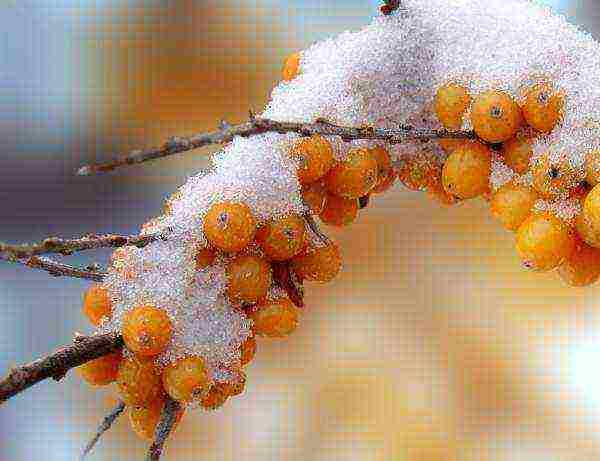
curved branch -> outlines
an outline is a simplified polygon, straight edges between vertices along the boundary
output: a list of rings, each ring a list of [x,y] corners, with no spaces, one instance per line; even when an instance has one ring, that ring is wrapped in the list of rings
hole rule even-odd
[[[65,276],[86,279],[98,282],[102,282],[107,274],[103,271],[99,270],[97,266],[89,266],[82,268],[60,263],[49,258],[33,256],[26,260],[16,260],[19,262],[29,267],[47,271],[52,276],[56,277]]]
[[[84,449],[80,458],[80,461],[85,460],[87,456],[91,451],[104,433],[109,430],[112,425],[115,421],[122,413],[126,409],[126,404],[121,400],[111,411],[108,415],[105,416],[102,422],[98,428],[94,436],[88,443]]]
[[[120,333],[111,332],[103,334],[88,336],[79,335],[75,337],[72,344],[61,348],[49,355],[11,370],[5,378],[0,381],[0,404],[28,388],[45,379],[52,378],[57,381],[61,380],[69,370],[73,368],[122,348],[123,340]]]
[[[318,120],[312,123],[284,122],[268,119],[255,118],[252,114],[249,121],[236,125],[231,125],[222,121],[218,130],[186,137],[173,137],[160,147],[156,147],[145,150],[137,150],[117,160],[97,165],[86,165],[77,170],[78,175],[86,176],[110,171],[122,166],[136,164],[184,152],[201,147],[214,144],[222,144],[232,141],[234,137],[239,136],[245,137],[268,132],[288,133],[294,132],[306,137],[316,134],[328,136],[339,136],[345,141],[363,139],[380,140],[394,144],[404,142],[408,140],[426,140],[446,138],[475,138],[474,132],[468,131],[451,132],[444,129],[436,130],[430,130],[418,129],[409,125],[402,125],[393,129],[387,129],[368,127],[345,127],[330,123],[324,120]]]
[[[154,440],[149,449],[146,459],[146,461],[158,461],[161,457],[164,445],[176,424],[181,407],[180,403],[168,397],[163,408],[161,416],[155,430]]]

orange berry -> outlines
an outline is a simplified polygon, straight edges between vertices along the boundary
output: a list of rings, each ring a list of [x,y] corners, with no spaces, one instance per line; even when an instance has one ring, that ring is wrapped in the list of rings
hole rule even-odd
[[[247,378],[245,373],[240,369],[228,369],[231,375],[231,381],[227,382],[225,387],[228,392],[229,396],[236,396],[241,394],[244,392]]]
[[[419,191],[425,190],[432,178],[436,173],[436,168],[426,156],[422,154],[418,154],[404,158],[402,163],[397,173],[399,179],[403,185],[412,190]]]
[[[509,230],[516,231],[529,215],[535,203],[539,198],[538,194],[530,187],[510,182],[497,189],[491,198],[490,207],[492,215],[501,222],[504,227]]]
[[[573,252],[569,255],[558,269],[559,276],[568,284],[572,286],[579,287],[587,286],[597,281],[600,276],[600,249],[591,247],[579,239],[577,239],[577,243]]]
[[[251,362],[255,357],[257,345],[256,340],[254,336],[250,336],[240,345],[240,352],[241,356],[240,360],[242,366],[244,366]]]
[[[85,293],[83,304],[83,310],[85,314],[93,325],[99,325],[103,317],[110,317],[112,308],[108,290],[99,284],[93,284]]]
[[[298,75],[300,66],[300,58],[301,56],[299,51],[290,55],[285,59],[283,67],[282,74],[283,80],[287,81],[291,81]]]
[[[498,90],[491,90],[478,95],[474,100],[471,111],[471,119],[474,131],[482,139],[491,143],[497,143],[506,141],[514,136],[522,124],[522,115],[521,110],[514,98],[506,92]]]
[[[89,361],[77,367],[76,369],[78,373],[88,384],[96,386],[102,386],[114,382],[117,376],[118,370],[122,357],[120,350],[119,352],[114,352]]]
[[[125,314],[122,325],[122,333],[125,344],[129,350],[138,355],[145,356],[152,356],[157,355],[164,351],[171,340],[172,332],[172,325],[168,315],[164,310],[155,307],[151,305],[140,305]]]
[[[465,140],[464,139],[448,138],[442,138],[437,140],[437,142],[442,148],[446,153],[450,153],[454,150],[460,146],[464,144]]]
[[[258,305],[256,310],[250,314],[250,319],[253,320],[253,330],[256,335],[274,338],[279,338],[287,336],[296,329],[298,322],[298,314],[297,309],[293,303],[285,297],[275,299],[266,301]]]
[[[187,402],[201,398],[206,394],[209,388],[209,379],[206,367],[202,358],[195,356],[190,356],[171,363],[163,370],[162,380],[165,391],[175,400]]]
[[[325,176],[334,164],[334,159],[333,150],[330,143],[323,137],[319,135],[312,135],[314,136],[302,138],[294,144],[290,152],[290,156],[298,160],[299,164],[297,172],[298,179],[301,184],[308,184],[317,181]]]
[[[524,174],[529,170],[530,160],[533,153],[531,138],[523,136],[517,136],[503,143],[502,149],[503,153],[504,163],[514,171],[519,174]]]
[[[371,191],[371,193],[381,194],[385,192],[391,188],[394,184],[396,179],[397,179],[397,175],[396,171],[392,168],[390,168],[385,176],[379,180],[377,184]]]
[[[600,248],[600,185],[596,185],[587,195],[583,201],[583,209],[576,221],[576,226],[580,236],[585,242],[594,247]]]
[[[489,187],[489,180],[491,172],[491,152],[487,147],[477,142],[470,142],[463,145],[452,152],[448,157],[442,169],[442,182],[445,190],[449,193],[461,199],[467,199],[476,197],[485,193]]]
[[[227,384],[221,383],[217,383],[213,385],[205,396],[201,398],[200,405],[204,408],[210,410],[214,410],[222,406],[229,397],[229,388]]]
[[[163,393],[161,377],[151,359],[134,356],[126,358],[121,361],[116,379],[119,394],[122,400],[128,405],[140,405],[157,398]]]
[[[460,130],[463,122],[463,118],[471,102],[471,98],[466,87],[456,83],[447,83],[438,88],[434,100],[434,110],[439,120],[446,129],[455,131]]]
[[[212,245],[226,252],[235,252],[243,250],[255,236],[257,223],[248,206],[242,203],[226,202],[222,202],[212,205],[207,214],[204,221],[204,232],[207,239]]]
[[[359,199],[349,199],[328,193],[326,197],[325,205],[324,209],[319,216],[323,222],[330,225],[339,227],[346,226],[354,222],[358,214],[359,206]]]
[[[427,191],[428,195],[439,203],[443,205],[450,206],[456,204],[460,201],[457,197],[449,193],[444,189],[441,176],[441,171],[439,173],[433,176],[429,179],[427,187]]]
[[[570,255],[574,248],[575,243],[574,232],[562,221],[551,213],[545,212],[541,213],[533,213],[522,223],[517,232],[517,250],[523,263],[527,267],[537,271],[548,271],[557,267]]]
[[[590,185],[594,186],[600,183],[600,150],[594,150],[586,153],[585,166],[586,180]]]
[[[214,263],[216,256],[216,252],[209,248],[202,248],[197,251],[195,258],[196,266],[196,271],[202,270],[210,266]]]
[[[230,261],[227,267],[228,295],[232,302],[241,302],[254,303],[258,301],[266,295],[272,283],[272,270],[270,265],[265,259],[252,255],[241,255]]]
[[[301,192],[304,204],[307,206],[311,213],[317,215],[321,213],[324,208],[325,204],[326,194],[327,192],[324,185],[320,182],[316,182],[303,186]]]
[[[534,85],[527,93],[522,108],[523,115],[527,123],[536,130],[545,133],[551,132],[560,120],[563,114],[564,102],[564,93],[555,90],[551,84],[545,82]]]
[[[341,269],[342,261],[338,245],[330,241],[327,245],[320,247],[310,247],[304,252],[292,259],[292,266],[295,272],[300,278],[312,281],[324,282],[328,282],[332,280],[337,276]]]
[[[258,230],[256,237],[257,242],[261,245],[267,257],[277,261],[281,261],[289,259],[300,252],[304,248],[306,239],[306,228],[304,219],[297,215],[289,215],[289,216],[268,222]]]
[[[377,184],[378,176],[378,166],[377,162],[367,149],[357,149],[349,152],[347,158],[343,161],[337,163],[329,172],[325,178],[325,185],[330,193],[347,198],[358,198],[368,193]]]
[[[545,154],[536,159],[532,164],[533,186],[544,198],[550,199],[555,198],[562,194],[566,194],[569,190],[576,187],[583,179],[581,173],[572,166],[567,153],[561,152],[562,153]]]
[[[154,440],[155,429],[160,419],[165,402],[164,396],[150,401],[143,405],[133,406],[129,406],[129,418],[131,426],[135,433],[142,439],[150,441]],[[182,419],[185,412],[185,410],[181,409],[178,414],[172,431],[174,432]]]
[[[390,169],[392,169],[392,161],[388,150],[380,146],[376,146],[376,147],[368,149],[369,152],[376,161],[378,170],[377,171],[377,183],[386,178]]]

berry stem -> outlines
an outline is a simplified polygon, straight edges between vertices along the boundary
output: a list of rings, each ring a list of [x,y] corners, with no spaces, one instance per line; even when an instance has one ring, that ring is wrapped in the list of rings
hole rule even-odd
[[[104,418],[102,422],[99,426],[94,436],[88,443],[84,449],[80,458],[80,461],[83,461],[91,451],[104,433],[110,429],[112,425],[118,417],[122,414],[126,407],[126,404],[121,400]]]
[[[74,339],[72,344],[61,348],[49,355],[24,365],[12,369],[5,378],[0,381],[0,404],[19,393],[45,379],[52,378],[57,381],[63,378],[69,370],[92,360],[116,351],[123,346],[122,336],[116,332],[87,336],[77,335]]]
[[[146,461],[159,461],[162,454],[163,447],[173,428],[176,422],[178,414],[181,410],[181,405],[178,401],[168,398],[163,408],[161,416],[156,428],[153,442],[149,449],[146,459]]]
[[[343,127],[320,119],[311,123],[284,122],[261,118],[257,118],[253,116],[246,122],[236,125],[225,124],[221,123],[218,130],[194,135],[189,137],[171,137],[160,147],[155,147],[144,150],[136,150],[111,162],[94,165],[86,165],[78,169],[77,174],[81,176],[87,176],[110,171],[122,166],[131,165],[169,156],[213,144],[224,144],[229,142],[236,136],[246,137],[268,132],[286,133],[294,132],[304,136],[310,136],[318,134],[328,136],[340,136],[345,141],[363,139],[382,140],[391,144],[395,144],[411,140],[424,140],[448,138],[460,139],[465,138],[474,138],[474,133],[470,131],[457,131],[453,132],[443,129],[436,130],[418,129],[410,125],[401,125],[393,129],[387,129],[368,127]]]

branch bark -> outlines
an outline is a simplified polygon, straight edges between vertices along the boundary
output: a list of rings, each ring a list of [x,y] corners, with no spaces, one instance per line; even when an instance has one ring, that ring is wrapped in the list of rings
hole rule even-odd
[[[90,280],[98,282],[103,282],[106,272],[97,269],[97,266],[88,266],[84,268],[77,267],[61,263],[45,257],[32,256],[26,260],[16,260],[19,262],[29,267],[47,271],[52,276],[56,277],[65,276]]]
[[[167,398],[159,421],[155,430],[154,440],[149,449],[146,459],[146,461],[159,461],[161,457],[163,448],[165,443],[172,431],[177,421],[179,413],[181,410],[181,403],[170,398]]]
[[[57,381],[61,380],[66,374],[71,369],[92,360],[108,354],[123,347],[123,340],[120,333],[111,332],[103,334],[88,336],[79,335],[75,337],[72,344],[61,348],[49,355],[11,370],[5,378],[0,381],[0,404],[28,388],[45,379],[52,378]]]
[[[80,461],[83,461],[91,451],[104,433],[109,430],[118,417],[122,414],[126,407],[126,404],[122,401],[120,401],[103,420],[96,432],[94,436],[88,443],[84,449],[80,458]]]
[[[78,170],[76,174],[84,176],[107,172],[122,166],[131,165],[169,156],[205,146],[215,144],[223,144],[231,141],[236,136],[246,137],[267,132],[289,133],[294,132],[304,136],[310,136],[316,134],[331,136],[337,135],[346,141],[362,139],[382,140],[393,144],[413,140],[426,140],[446,138],[475,138],[474,132],[468,131],[451,132],[444,129],[436,130],[422,130],[409,125],[401,125],[394,129],[385,129],[369,127],[344,127],[320,120],[310,123],[282,122],[269,119],[255,118],[252,114],[249,121],[236,125],[231,125],[222,121],[218,130],[186,137],[173,137],[160,147],[133,151],[128,155],[111,162],[94,165],[85,165]]]

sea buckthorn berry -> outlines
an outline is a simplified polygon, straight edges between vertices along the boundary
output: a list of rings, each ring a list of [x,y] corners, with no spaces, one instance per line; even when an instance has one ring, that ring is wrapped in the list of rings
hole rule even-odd
[[[376,160],[378,169],[377,174],[377,183],[386,178],[391,168],[392,170],[392,161],[388,150],[380,146],[375,147],[368,150],[375,160]]]
[[[600,248],[600,185],[596,185],[587,195],[583,201],[583,209],[576,221],[576,226],[580,236],[585,242],[594,247]]]
[[[304,204],[307,206],[311,213],[315,215],[319,215],[322,211],[324,209],[326,196],[327,192],[325,186],[320,182],[315,182],[310,184],[302,186],[301,193]]]
[[[268,222],[258,230],[256,237],[257,242],[261,245],[267,257],[277,261],[281,261],[289,259],[299,253],[305,247],[306,233],[306,227],[304,219],[297,215],[289,215],[289,216]]]
[[[128,406],[129,418],[131,426],[136,435],[142,439],[150,441],[154,440],[155,429],[160,419],[165,402],[164,396],[148,402],[144,405],[132,406]],[[186,410],[182,409],[178,413],[172,431],[176,430]]]
[[[580,172],[573,167],[566,153],[562,152],[560,153],[547,153],[534,160],[532,164],[533,186],[539,192],[541,196],[548,199],[555,198],[562,194],[566,194],[571,189],[577,186],[583,178]]]
[[[543,82],[534,85],[526,94],[522,107],[523,116],[528,124],[536,130],[545,133],[551,132],[560,120],[563,114],[564,102],[564,95],[562,92],[555,90],[551,84],[547,82]]]
[[[196,266],[196,271],[202,270],[210,266],[214,263],[216,256],[216,252],[209,248],[202,248],[197,251],[195,258]]]
[[[592,247],[588,245],[578,238],[575,249],[566,259],[558,269],[559,276],[570,286],[580,287],[587,286],[597,281],[600,276],[600,249]]]
[[[290,55],[285,59],[283,67],[282,74],[283,80],[287,81],[291,81],[298,75],[300,66],[300,58],[301,56],[299,51]]]
[[[441,170],[438,174],[432,176],[428,182],[426,190],[428,195],[439,203],[446,206],[450,206],[459,203],[460,199],[446,191],[443,186],[441,174]]]
[[[324,209],[319,216],[322,221],[327,224],[340,227],[349,225],[354,222],[358,214],[359,206],[359,199],[349,199],[328,193],[326,197],[325,205]]]
[[[532,188],[524,185],[509,182],[498,189],[491,198],[490,207],[492,215],[501,222],[504,227],[509,230],[516,231],[529,215],[539,196]]]
[[[209,242],[214,246],[226,252],[235,252],[243,250],[255,236],[257,223],[248,206],[242,203],[228,202],[222,202],[212,205],[207,214],[204,221],[204,233]]]
[[[432,178],[438,170],[426,156],[421,154],[417,154],[402,159],[401,165],[398,170],[397,173],[398,178],[403,185],[411,190],[420,191],[425,190]]]
[[[229,388],[226,384],[222,383],[217,383],[213,385],[205,396],[200,399],[200,404],[204,409],[213,410],[221,407],[226,401],[230,396],[229,392]]]
[[[590,185],[594,186],[600,183],[600,150],[593,150],[586,154],[585,162],[585,166],[586,180]]]
[[[385,192],[391,188],[394,184],[396,179],[397,179],[397,175],[396,171],[392,168],[390,168],[385,176],[379,180],[377,184],[371,191],[371,193],[381,194]]]
[[[444,188],[448,193],[462,199],[474,198],[483,194],[488,190],[491,171],[491,153],[487,147],[477,142],[470,142],[463,145],[452,152],[447,158],[442,170],[442,180]]]
[[[297,170],[298,181],[302,184],[307,184],[315,182],[324,177],[334,164],[334,159],[333,150],[330,143],[323,137],[319,135],[303,138],[296,142],[291,149],[290,156],[299,161],[299,166]]]
[[[548,212],[538,213],[534,212],[522,223],[517,232],[517,250],[524,265],[529,268],[538,271],[548,271],[557,267],[570,255],[574,248],[575,242],[574,231],[560,219]]]
[[[240,345],[240,361],[242,366],[244,366],[251,362],[255,357],[257,345],[256,340],[254,336],[250,336]]]
[[[337,244],[331,242],[326,245],[321,247],[310,247],[304,252],[292,259],[292,265],[295,272],[300,278],[311,281],[328,282],[332,280],[337,276],[341,269],[342,261],[340,252]]]
[[[533,153],[531,138],[523,136],[516,136],[503,143],[502,150],[504,163],[514,171],[519,174],[524,174],[529,170],[530,160]]]
[[[232,302],[241,302],[254,303],[265,297],[272,283],[272,270],[270,265],[265,259],[252,255],[241,255],[230,261],[227,267],[228,295]]]
[[[122,326],[122,333],[125,344],[129,350],[140,356],[152,356],[157,355],[164,351],[171,340],[172,330],[172,325],[168,315],[165,311],[151,305],[140,305],[125,314]]]
[[[206,367],[202,358],[195,356],[190,356],[178,360],[168,365],[163,371],[162,380],[165,391],[175,400],[186,402],[190,402],[196,399],[201,399],[207,392],[209,388],[209,379]]]
[[[293,332],[296,328],[298,323],[298,315],[297,308],[288,298],[282,297],[275,299],[266,301],[258,305],[256,309],[250,315],[251,320],[253,320],[253,330],[256,335],[274,338],[281,338],[286,336]]]
[[[229,396],[236,396],[241,394],[244,392],[247,378],[245,373],[240,369],[230,369],[229,371],[231,375],[231,381],[227,382],[225,386],[228,392]],[[283,328],[289,328],[284,325],[279,325]],[[281,299],[287,299],[286,297]]]
[[[465,139],[449,138],[442,138],[437,140],[438,145],[447,153],[451,153],[451,152],[465,143]]]
[[[460,129],[462,125],[464,116],[471,102],[471,97],[467,89],[463,86],[457,83],[450,82],[438,88],[434,100],[434,110],[439,120],[446,129],[456,131]]]
[[[367,149],[356,149],[349,152],[347,158],[343,161],[337,163],[329,172],[325,178],[325,185],[330,193],[347,198],[358,198],[366,194],[377,184],[378,176],[378,165],[376,160]]]
[[[156,368],[152,359],[134,356],[123,359],[120,364],[116,380],[119,394],[122,400],[128,405],[140,405],[160,397],[163,391],[161,377]]]
[[[505,92],[498,90],[490,90],[479,95],[474,99],[471,111],[471,120],[475,133],[482,139],[491,143],[497,143],[506,141],[514,136],[522,124],[523,120],[521,110],[517,103],[512,96]]]
[[[112,308],[108,290],[99,284],[93,284],[85,293],[83,304],[83,310],[85,314],[93,325],[99,325],[103,317],[110,317]]]
[[[89,361],[77,367],[76,369],[79,375],[90,385],[99,386],[107,385],[115,381],[120,363],[122,358],[121,352],[114,352]]]

